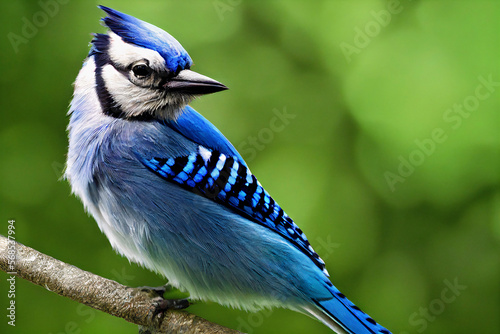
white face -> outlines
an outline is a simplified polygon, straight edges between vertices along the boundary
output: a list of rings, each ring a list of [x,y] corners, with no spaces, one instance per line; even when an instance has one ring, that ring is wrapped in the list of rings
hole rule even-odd
[[[166,69],[164,60],[158,52],[145,48],[126,43],[117,35],[110,31],[109,57],[113,64],[106,64],[102,69],[102,76],[106,88],[112,97],[126,117],[134,117],[149,113],[160,119],[175,119],[179,110],[190,102],[195,97],[191,95],[178,93],[170,93],[162,87],[168,77],[175,75]]]

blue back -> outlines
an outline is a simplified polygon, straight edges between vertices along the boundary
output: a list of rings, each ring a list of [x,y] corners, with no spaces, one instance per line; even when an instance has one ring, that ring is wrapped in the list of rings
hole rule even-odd
[[[204,117],[195,110],[189,106],[186,106],[179,117],[174,121],[165,122],[166,125],[178,132],[193,142],[200,144],[205,147],[211,149],[216,150],[228,156],[235,156],[238,158],[238,162],[246,166],[245,162],[239,153],[221,132],[211,123]]]

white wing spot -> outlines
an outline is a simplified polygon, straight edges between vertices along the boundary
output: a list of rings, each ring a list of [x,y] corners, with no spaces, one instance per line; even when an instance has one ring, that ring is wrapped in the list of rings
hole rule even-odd
[[[205,162],[208,162],[212,154],[212,152],[202,146],[199,146],[199,152],[200,156],[204,159]]]

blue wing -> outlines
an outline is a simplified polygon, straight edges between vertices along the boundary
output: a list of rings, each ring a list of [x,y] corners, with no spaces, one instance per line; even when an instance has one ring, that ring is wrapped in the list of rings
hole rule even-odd
[[[186,107],[183,113],[176,121],[164,122],[164,125],[180,134],[190,142],[198,145],[176,156],[166,156],[164,152],[147,151],[136,155],[143,165],[155,174],[167,181],[176,184],[189,191],[214,201],[240,215],[277,233],[310,258],[321,271],[328,277],[324,263],[311,246],[303,232],[265,190],[248,168],[242,158],[230,142],[206,119],[190,107]],[[349,333],[374,333],[391,334],[358,308],[336,289],[326,277],[324,283],[332,294],[332,298],[312,298],[320,312],[310,311],[311,315],[316,317],[332,328],[340,328]]]
[[[138,157],[143,164],[153,172],[166,180],[177,184],[183,188],[219,203],[247,218],[276,232],[290,242],[305,254],[328,276],[324,262],[313,249],[302,231],[264,189],[255,177],[245,165],[240,156],[228,155],[215,149],[208,149],[203,146],[199,146],[197,151],[185,156],[165,158],[160,156],[148,157]],[[226,150],[234,150],[230,144],[216,141],[222,139],[212,133],[212,136],[207,136],[205,140]]]
[[[205,147],[210,149],[219,151],[227,156],[234,156],[238,158],[238,162],[246,166],[246,164],[243,159],[234,147],[217,128],[199,113],[189,106],[186,106],[181,115],[174,121],[165,122],[166,125],[181,134],[192,142],[200,144]]]

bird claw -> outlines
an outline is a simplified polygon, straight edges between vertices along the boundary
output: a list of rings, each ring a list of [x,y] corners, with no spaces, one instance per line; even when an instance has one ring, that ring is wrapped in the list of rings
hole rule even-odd
[[[153,313],[153,317],[157,317],[156,316],[169,310],[179,310],[184,309],[190,306],[191,305],[190,301],[186,298],[182,299],[165,299],[162,297],[158,297],[156,298],[155,299],[155,309]]]
[[[187,298],[173,299],[166,299],[162,297],[166,292],[170,292],[173,288],[170,284],[164,284],[166,285],[156,287],[144,286],[136,287],[141,291],[148,293],[153,299],[154,308],[153,317],[154,317],[167,311],[168,310],[177,310],[184,309],[188,307],[193,304]]]
[[[163,297],[163,296],[166,292],[170,292],[173,288],[172,286],[167,283],[166,285],[156,287],[144,286],[137,287],[137,289],[139,289],[144,292],[146,292],[153,296]]]

